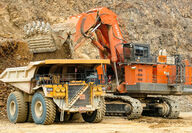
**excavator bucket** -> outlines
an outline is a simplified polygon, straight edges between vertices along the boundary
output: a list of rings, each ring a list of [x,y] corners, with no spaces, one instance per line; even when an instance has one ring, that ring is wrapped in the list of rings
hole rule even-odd
[[[27,41],[30,52],[35,53],[33,54],[40,53],[53,52],[57,50],[60,47],[56,46],[56,41],[53,36],[55,36],[52,34],[56,34],[56,33],[53,28],[52,29],[49,23],[48,23],[37,21],[38,22],[33,21],[33,22],[28,24],[24,26],[24,30],[26,37],[25,35],[25,40]]]
[[[27,42],[29,50],[33,53],[33,61],[49,59],[49,58],[56,59],[70,58],[77,59],[97,59],[99,54],[99,52],[96,47],[91,44],[91,40],[86,38],[83,39],[85,40],[81,43],[84,44],[76,50],[74,50],[74,47],[78,44],[74,40],[75,35],[76,31],[76,25],[78,21],[79,17],[75,16],[76,17],[72,17],[65,21],[64,22],[51,25],[48,23],[38,21],[27,24],[24,27],[25,38],[23,39]],[[90,49],[89,51],[86,49]]]

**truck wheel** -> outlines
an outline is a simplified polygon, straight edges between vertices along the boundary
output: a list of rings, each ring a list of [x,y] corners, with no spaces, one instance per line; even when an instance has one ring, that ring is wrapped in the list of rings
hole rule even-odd
[[[82,113],[82,118],[83,116],[84,121],[92,123],[97,123],[102,121],[105,115],[106,109],[105,101],[103,97],[102,97],[100,101],[99,106],[100,108],[96,110],[91,113],[90,112],[86,113]]]
[[[24,98],[22,92],[17,91],[10,93],[10,94],[7,101],[7,115],[10,122],[15,123],[21,123],[26,121],[27,117],[27,114],[28,110],[27,112],[28,107],[27,109],[27,104],[24,100]]]
[[[35,123],[38,124],[44,124],[44,125],[48,124],[52,124],[54,122],[56,114],[56,106],[53,101],[53,100],[44,96],[43,92],[38,92],[36,93],[35,93],[32,99],[31,108],[32,113],[32,117]]]

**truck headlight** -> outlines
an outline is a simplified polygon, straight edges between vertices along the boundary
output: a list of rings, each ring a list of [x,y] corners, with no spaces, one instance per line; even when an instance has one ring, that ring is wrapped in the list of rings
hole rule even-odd
[[[62,93],[66,92],[65,91],[65,87],[62,87],[61,90]]]
[[[96,91],[99,89],[96,87],[94,87],[93,90]]]
[[[56,87],[55,90],[58,94],[61,90],[60,87]]]
[[[98,87],[97,90],[101,92],[102,91],[102,87]]]

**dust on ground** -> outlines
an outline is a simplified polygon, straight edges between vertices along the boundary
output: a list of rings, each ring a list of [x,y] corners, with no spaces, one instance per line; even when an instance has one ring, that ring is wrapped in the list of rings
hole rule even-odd
[[[35,132],[47,133],[51,132],[52,133],[60,133],[64,132],[71,133],[81,133],[88,132],[92,133],[96,132],[109,133],[124,133],[131,132],[138,133],[143,132],[141,133],[146,133],[150,132],[157,133],[163,132],[168,133],[172,132],[177,133],[187,132],[188,133],[192,132],[192,112],[188,112],[187,114],[186,112],[181,114],[179,119],[168,119],[160,118],[148,117],[144,117],[144,116],[139,119],[133,120],[128,120],[122,117],[105,117],[105,119],[100,123],[87,123],[82,121],[78,122],[70,121],[72,122],[62,123],[55,123],[51,125],[37,125],[33,123],[25,123],[13,124],[11,123],[7,120],[1,120],[0,123],[0,133],[21,133],[25,132],[30,133],[37,133]]]

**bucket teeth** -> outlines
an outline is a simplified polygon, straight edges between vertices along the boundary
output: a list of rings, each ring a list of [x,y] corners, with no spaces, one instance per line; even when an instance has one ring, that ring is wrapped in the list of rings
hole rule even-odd
[[[43,20],[42,22],[40,21],[34,21],[31,23],[29,23],[24,26],[24,32],[27,38],[28,37],[32,37],[34,35],[42,34],[46,34],[50,32],[51,31],[51,27],[49,23],[47,22],[46,24]]]
[[[39,21],[37,21],[37,23],[36,27],[40,27],[41,26],[41,22]]]
[[[27,25],[28,29],[31,29],[31,25],[32,26],[29,22]]]
[[[49,29],[45,28],[44,31],[44,33],[48,33],[49,31]]]
[[[33,36],[34,32],[34,28],[31,28],[30,32]]]
[[[52,37],[50,33],[51,33],[51,27],[49,23],[48,22],[46,23],[43,21],[32,21],[32,23],[29,23],[24,26],[24,31],[27,39],[28,45],[29,48],[32,53],[39,53],[50,52],[54,52],[56,49],[56,47]]]
[[[30,34],[30,30],[27,30],[26,33],[27,36],[31,35]]]
[[[47,27],[49,30],[50,26],[50,25],[47,21],[46,25],[46,29]]]
[[[37,32],[38,32],[39,27],[37,26],[33,29]]]
[[[45,22],[43,20],[41,23],[42,28],[46,27],[45,26]]]
[[[36,26],[36,22],[34,20],[32,23],[33,28],[37,27]]]
[[[43,33],[43,29],[42,25],[39,29],[39,32],[42,33]]]

